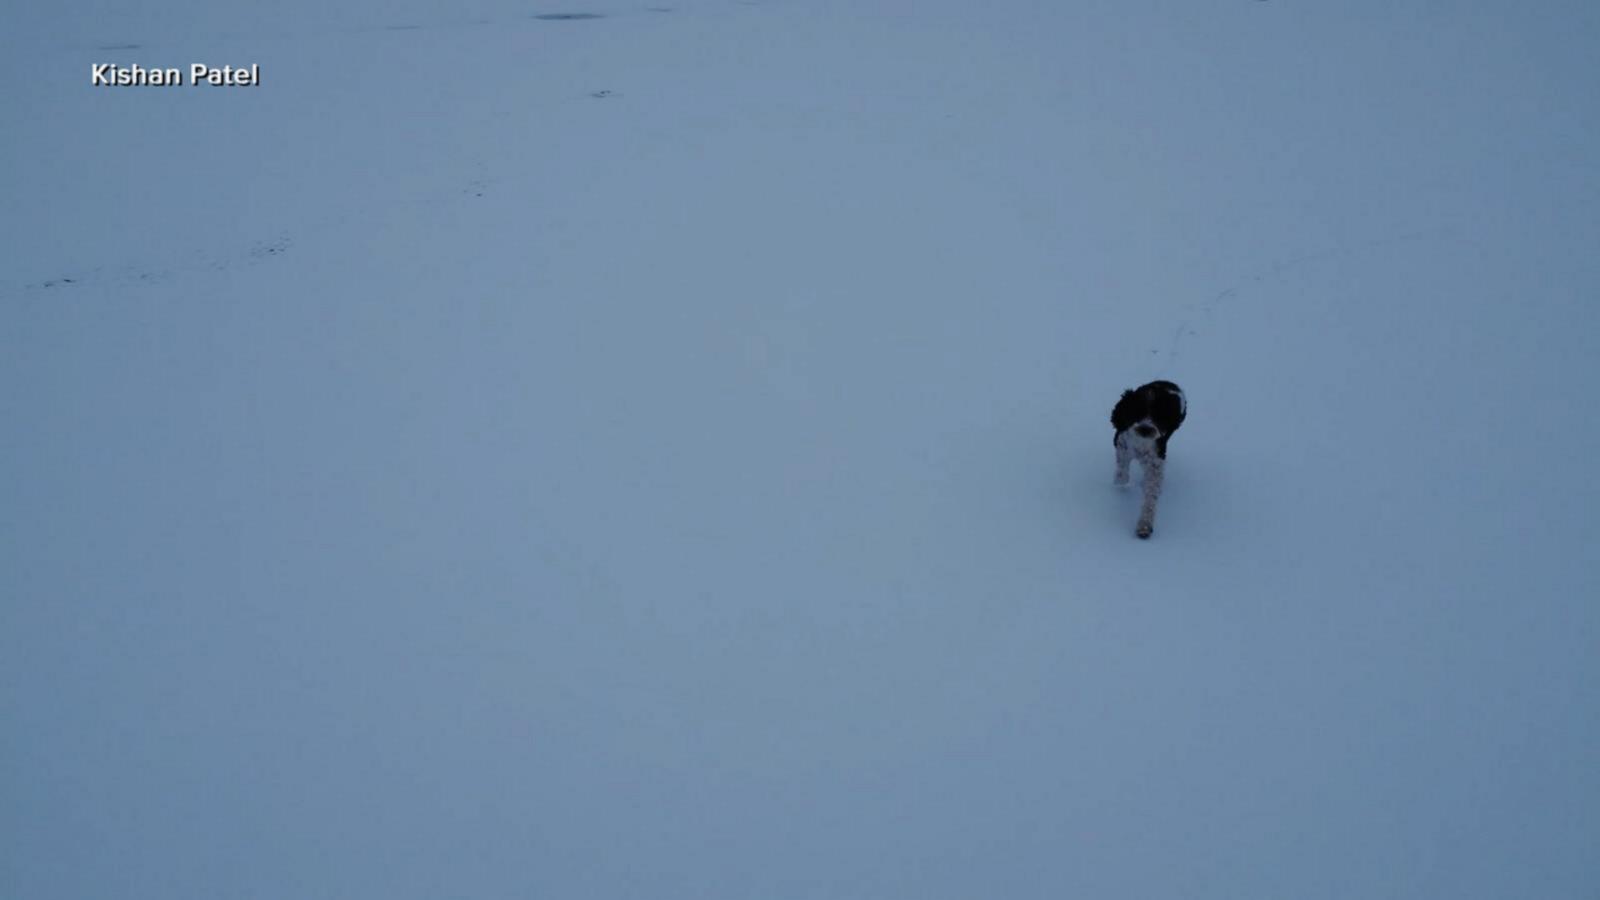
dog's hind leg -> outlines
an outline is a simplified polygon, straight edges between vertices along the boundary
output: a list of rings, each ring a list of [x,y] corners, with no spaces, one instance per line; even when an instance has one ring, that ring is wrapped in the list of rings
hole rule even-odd
[[[1126,440],[1126,432],[1118,432],[1113,439],[1116,453],[1116,468],[1113,482],[1115,486],[1124,487],[1129,484],[1129,470],[1132,454]]]
[[[1149,537],[1153,530],[1153,521],[1162,486],[1164,465],[1164,461],[1158,457],[1152,456],[1144,461],[1143,498],[1136,533],[1139,538],[1144,539]]]

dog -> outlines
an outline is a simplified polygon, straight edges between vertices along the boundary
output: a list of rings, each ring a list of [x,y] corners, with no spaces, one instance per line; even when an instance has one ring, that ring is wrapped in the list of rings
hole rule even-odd
[[[1143,468],[1143,499],[1135,535],[1147,540],[1152,533],[1157,502],[1161,491],[1168,441],[1186,419],[1186,399],[1181,387],[1169,381],[1158,380],[1124,392],[1112,411],[1110,420],[1115,430],[1114,439],[1116,457],[1115,486],[1124,487],[1129,484],[1129,468],[1132,460],[1137,459]]]

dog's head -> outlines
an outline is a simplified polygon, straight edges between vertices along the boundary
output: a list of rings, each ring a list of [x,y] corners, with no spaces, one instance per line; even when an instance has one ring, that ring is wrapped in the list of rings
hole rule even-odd
[[[1186,415],[1186,401],[1181,388],[1171,382],[1155,381],[1136,389],[1125,391],[1113,411],[1111,422],[1118,432],[1128,432],[1137,440],[1147,442],[1164,442],[1182,423]]]

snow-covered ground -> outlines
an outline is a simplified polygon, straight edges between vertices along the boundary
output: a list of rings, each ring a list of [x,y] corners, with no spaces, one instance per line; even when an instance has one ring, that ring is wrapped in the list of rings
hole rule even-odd
[[[1593,898],[1600,890],[1600,480],[1592,472],[1600,292],[1600,4],[1499,2],[654,0],[655,4],[165,2],[160,12],[105,2],[10,11],[0,32],[0,675],[0,896],[31,900],[226,898]],[[1190,401],[1152,541],[1133,539],[1136,496],[1113,490],[1109,408],[1121,390],[1160,376],[1183,383]],[[90,87],[95,63],[261,65],[256,88]]]

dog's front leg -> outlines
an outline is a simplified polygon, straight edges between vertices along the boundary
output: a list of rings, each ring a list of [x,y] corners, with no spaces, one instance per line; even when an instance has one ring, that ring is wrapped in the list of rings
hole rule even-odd
[[[1116,456],[1116,468],[1113,482],[1115,486],[1124,487],[1129,484],[1129,468],[1131,460],[1131,451],[1127,443],[1125,431],[1116,435],[1114,440]]]
[[[1145,474],[1143,482],[1143,497],[1139,519],[1136,530],[1137,537],[1147,539],[1153,531],[1153,521],[1163,481],[1164,460],[1153,456],[1145,462]]]

